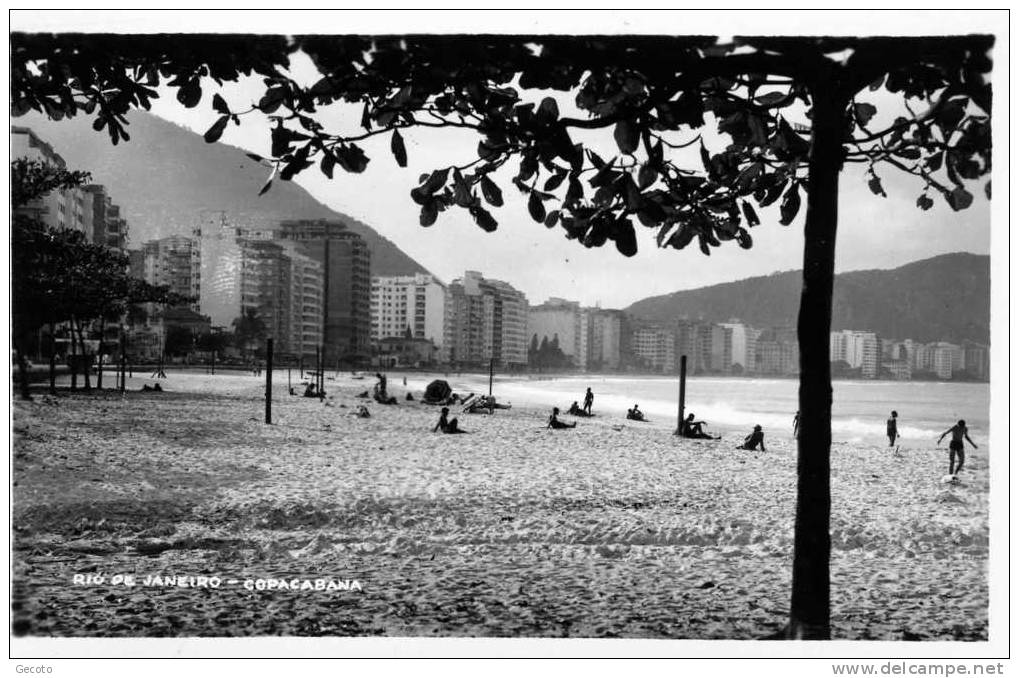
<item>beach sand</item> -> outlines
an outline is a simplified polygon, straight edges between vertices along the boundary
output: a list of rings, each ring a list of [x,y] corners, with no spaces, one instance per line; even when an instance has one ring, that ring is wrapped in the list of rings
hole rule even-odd
[[[795,446],[788,436],[768,435],[766,453],[734,450],[743,437],[729,434],[720,442],[678,440],[662,427],[625,422],[620,413],[601,413],[564,432],[544,429],[547,408],[517,407],[490,415],[457,415],[469,435],[432,434],[439,408],[403,400],[405,388],[389,380],[400,405],[387,407],[354,397],[374,380],[327,379],[327,402],[286,395],[286,373],[277,373],[272,426],[264,425],[263,381],[248,375],[218,376],[170,371],[163,393],[141,393],[137,377],[126,394],[38,396],[33,403],[14,403],[13,572],[13,630],[18,636],[196,636],[311,635],[623,637],[752,639],[777,631],[788,613],[795,489]],[[945,447],[890,451],[877,439],[870,446],[833,446],[832,585],[833,635],[840,639],[987,640],[988,449],[969,450],[959,486],[942,484],[948,459]],[[219,589],[113,584],[116,575],[220,576]],[[243,583],[263,579],[336,581],[350,590],[248,590]],[[105,576],[103,584],[74,584],[74,575]],[[349,415],[362,402],[372,411],[370,420]]]

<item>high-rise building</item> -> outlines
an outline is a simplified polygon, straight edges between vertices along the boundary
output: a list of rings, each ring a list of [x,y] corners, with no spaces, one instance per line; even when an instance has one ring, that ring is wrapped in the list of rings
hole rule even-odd
[[[446,294],[443,348],[445,361],[458,365],[479,367],[486,366],[491,359],[499,366],[506,368],[523,367],[527,362],[527,300],[524,294],[505,282],[486,279],[477,271],[467,271],[463,277],[447,285]]]
[[[18,208],[17,212],[37,219],[52,229],[68,229],[81,231],[92,240],[86,224],[85,200],[79,187],[55,189],[39,199]],[[39,161],[66,170],[66,162],[49,144],[38,137],[30,128],[13,125],[10,129],[10,153],[12,159],[25,159]]]
[[[539,343],[544,339],[550,340],[557,335],[560,349],[573,363],[574,367],[586,370],[588,363],[590,314],[586,309],[582,309],[579,303],[552,297],[541,305],[529,307],[528,311],[526,335],[529,339],[536,336]]]
[[[300,243],[303,253],[320,263],[323,268],[324,289],[323,338],[326,360],[364,361],[370,354],[371,318],[371,303],[370,254],[368,246],[360,236],[347,228],[343,222],[320,219],[283,221],[275,234],[277,238]]]
[[[757,372],[761,374],[790,375],[798,373],[799,367],[799,350],[795,328],[771,328],[761,330],[757,337],[756,350]]]
[[[967,374],[972,378],[983,380],[989,380],[989,346],[966,340],[962,342],[962,350],[964,354],[964,368]]]
[[[720,327],[724,328],[730,332],[729,336],[731,357],[730,370],[742,372],[752,372],[756,370],[756,330],[737,320],[732,320],[726,323],[720,323]]]
[[[437,348],[442,349],[445,315],[445,286],[430,274],[418,274],[408,276],[373,276],[371,280],[371,337],[376,342],[393,337],[405,337],[409,330],[410,338],[430,340]]]
[[[200,291],[201,268],[200,247],[197,239],[183,236],[173,236],[145,242],[139,250],[133,250],[129,253],[132,263],[132,274],[148,283],[167,287],[174,293],[195,298],[191,306],[192,310],[198,310],[198,298]]]
[[[621,361],[623,319],[624,315],[622,311],[614,310],[605,310],[598,308],[587,309],[589,316],[589,330],[588,367],[595,370],[602,369],[616,370],[620,367]]]
[[[671,373],[676,370],[676,333],[672,330],[656,326],[635,329],[632,334],[632,349],[635,355],[642,359],[646,366],[655,372]]]
[[[843,330],[830,333],[830,358],[831,362],[844,361],[852,368],[861,370],[861,375],[866,378],[873,378],[877,377],[880,354],[880,344],[877,336],[872,332],[849,330]]]

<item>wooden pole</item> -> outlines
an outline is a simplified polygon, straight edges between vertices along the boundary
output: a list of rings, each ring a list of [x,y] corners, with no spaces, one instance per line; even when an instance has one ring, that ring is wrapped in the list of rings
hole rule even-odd
[[[287,373],[288,379],[288,393],[291,388],[292,388],[291,377],[291,369],[288,365]]]
[[[268,338],[266,348],[266,381],[265,404],[265,424],[271,424],[272,382],[273,360],[273,338]]]
[[[493,389],[494,364],[494,357],[490,361],[490,369],[489,390],[488,394],[491,398]]]
[[[676,434],[681,436],[683,431],[683,422],[685,411],[685,387],[687,363],[687,355],[682,355],[680,361],[679,392],[678,415],[678,422]]]
[[[119,386],[122,393],[126,390],[126,342],[124,333],[122,329],[121,334],[121,357]]]
[[[212,357],[211,370],[212,375],[215,375],[216,357],[217,351],[213,349],[212,353]]]
[[[303,348],[302,350],[302,354],[299,358],[299,362],[300,378],[302,381],[304,378],[304,367]]]

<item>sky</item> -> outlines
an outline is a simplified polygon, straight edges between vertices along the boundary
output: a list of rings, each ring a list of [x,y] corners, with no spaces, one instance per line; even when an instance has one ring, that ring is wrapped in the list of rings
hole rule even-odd
[[[321,202],[368,224],[446,282],[475,269],[490,277],[507,281],[524,292],[533,305],[553,295],[607,308],[620,308],[645,297],[802,267],[802,213],[790,227],[780,226],[776,209],[762,211],[762,224],[751,230],[755,246],[747,252],[732,242],[714,250],[709,258],[694,246],[681,251],[656,248],[654,230],[638,226],[639,254],[625,259],[611,244],[591,250],[565,238],[562,228],[547,229],[529,218],[525,200],[508,181],[501,182],[507,205],[492,211],[501,224],[494,234],[482,232],[464,210],[456,209],[440,214],[437,224],[427,229],[418,225],[418,206],[408,197],[420,174],[436,168],[475,160],[476,135],[458,130],[421,129],[405,133],[409,161],[407,169],[399,168],[390,154],[388,134],[361,143],[371,160],[363,175],[349,175],[337,169],[331,181],[313,166],[294,180]],[[991,249],[990,209],[980,190],[972,190],[977,197],[970,209],[955,213],[936,195],[934,208],[924,213],[914,206],[921,187],[915,179],[887,170],[881,174],[888,198],[875,197],[867,187],[861,166],[848,166],[841,177],[837,271],[893,267],[943,253],[965,251],[986,255]],[[170,92],[155,103],[153,113],[202,134],[217,118],[209,104],[215,90],[206,86],[201,104],[196,109],[183,109]],[[268,121],[258,114],[246,116],[240,128],[229,124],[220,142],[268,156]],[[219,92],[233,108],[246,107],[259,98],[260,81],[227,85]],[[358,114],[336,108],[319,119],[349,129],[355,128]],[[638,32],[680,32],[684,24],[674,13],[666,15],[672,22],[633,26]],[[610,130],[582,139],[609,156],[616,154]],[[309,85],[317,79],[309,60],[298,54],[291,71]],[[570,97],[559,97],[561,110],[571,106]],[[526,23],[517,30],[538,30]],[[881,115],[895,116],[886,106]],[[624,31],[627,25],[615,24],[615,30]]]

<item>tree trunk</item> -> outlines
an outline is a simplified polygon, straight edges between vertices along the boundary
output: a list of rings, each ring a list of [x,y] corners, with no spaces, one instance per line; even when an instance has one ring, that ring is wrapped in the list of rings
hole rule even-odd
[[[77,340],[74,330],[73,317],[70,324],[69,336],[70,334],[70,350],[71,388],[72,391],[77,390],[77,370],[78,366],[77,353]]]
[[[98,390],[102,390],[103,386],[103,347],[105,335],[105,318],[101,318],[99,334],[100,335],[98,357],[97,371],[96,386]]]
[[[28,368],[23,349],[26,342],[20,331],[16,331],[13,333],[14,347],[17,357],[20,397],[25,400],[32,400],[30,392],[28,373]]]
[[[51,339],[50,344],[49,371],[50,393],[54,395],[56,394],[56,354],[55,331],[55,327],[54,323],[50,323],[49,326]]]
[[[91,380],[89,354],[86,346],[83,329],[81,323],[75,323],[77,327],[77,331],[79,342],[81,348],[83,371],[84,389],[91,392]]]
[[[786,633],[790,639],[830,639],[830,466],[832,393],[830,367],[830,336],[837,222],[838,181],[843,159],[844,113],[847,103],[832,91],[813,91],[812,139],[809,163],[808,193],[804,241],[803,285],[797,327],[800,356],[800,433],[798,441],[798,475],[790,620]]]

